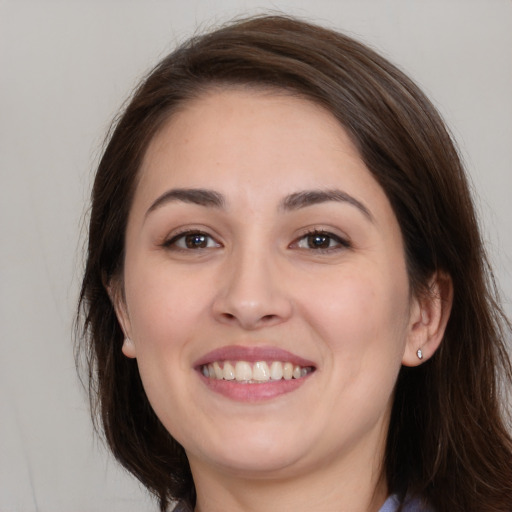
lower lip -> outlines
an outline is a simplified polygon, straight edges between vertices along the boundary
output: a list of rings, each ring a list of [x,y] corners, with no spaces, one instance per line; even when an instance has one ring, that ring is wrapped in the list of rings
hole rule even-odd
[[[272,399],[296,390],[306,382],[312,374],[307,375],[298,379],[271,381],[263,383],[246,383],[233,380],[214,379],[208,378],[198,373],[203,382],[207,385],[209,389],[232,400],[243,402],[258,402]]]

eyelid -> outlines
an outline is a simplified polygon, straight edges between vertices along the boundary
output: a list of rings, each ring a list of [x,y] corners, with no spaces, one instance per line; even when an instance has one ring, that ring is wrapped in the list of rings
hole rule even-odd
[[[289,247],[296,248],[307,251],[312,251],[316,253],[324,253],[348,249],[352,247],[352,245],[348,237],[338,233],[334,233],[331,229],[323,227],[310,227],[303,229],[301,234],[295,238]],[[339,244],[335,247],[319,248],[302,248],[298,247],[299,242],[309,236],[314,236],[316,235],[320,235],[328,237],[335,241]]]
[[[333,228],[316,226],[314,227],[307,227],[300,230],[294,240],[289,244],[289,248],[318,253],[334,252],[351,248],[352,244],[347,236],[338,232]],[[187,252],[190,251],[197,251],[224,247],[218,236],[211,233],[211,230],[203,226],[199,227],[191,226],[185,226],[174,230],[165,237],[158,245],[164,248]],[[215,246],[190,248],[177,246],[176,242],[188,235],[199,235],[204,236],[213,241]],[[297,246],[305,237],[319,235],[327,237],[334,241],[338,244],[333,247],[302,248]]]
[[[160,245],[165,248],[180,251],[187,251],[211,249],[215,247],[204,247],[204,248],[199,247],[195,249],[182,247],[180,247],[175,243],[188,235],[199,235],[204,236],[214,241],[216,247],[223,247],[222,243],[218,241],[217,237],[212,234],[205,228],[187,227],[182,227],[168,234]]]

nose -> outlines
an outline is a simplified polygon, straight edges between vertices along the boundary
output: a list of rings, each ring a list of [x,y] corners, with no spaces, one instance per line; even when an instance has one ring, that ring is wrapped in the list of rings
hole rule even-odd
[[[213,312],[216,319],[225,324],[237,325],[245,330],[255,330],[265,327],[277,325],[289,319],[292,313],[292,302],[285,292],[285,283],[282,275],[269,254],[265,255],[262,251],[251,251],[247,249],[244,251],[240,251],[226,262],[226,269],[223,275],[222,283],[213,304]]]

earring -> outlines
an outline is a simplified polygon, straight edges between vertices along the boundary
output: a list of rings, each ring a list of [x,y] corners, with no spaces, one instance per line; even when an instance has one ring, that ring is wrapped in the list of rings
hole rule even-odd
[[[418,359],[422,360],[423,358],[423,354],[421,348],[417,350],[417,355]]]

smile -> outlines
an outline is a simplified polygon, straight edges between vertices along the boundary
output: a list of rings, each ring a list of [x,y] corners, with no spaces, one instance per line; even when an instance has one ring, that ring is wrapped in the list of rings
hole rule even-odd
[[[234,381],[250,384],[258,384],[276,381],[298,379],[305,377],[315,369],[311,366],[300,366],[291,362],[273,361],[259,361],[251,362],[243,360],[236,361],[216,361],[212,363],[201,365],[201,371],[204,377],[217,380]]]

